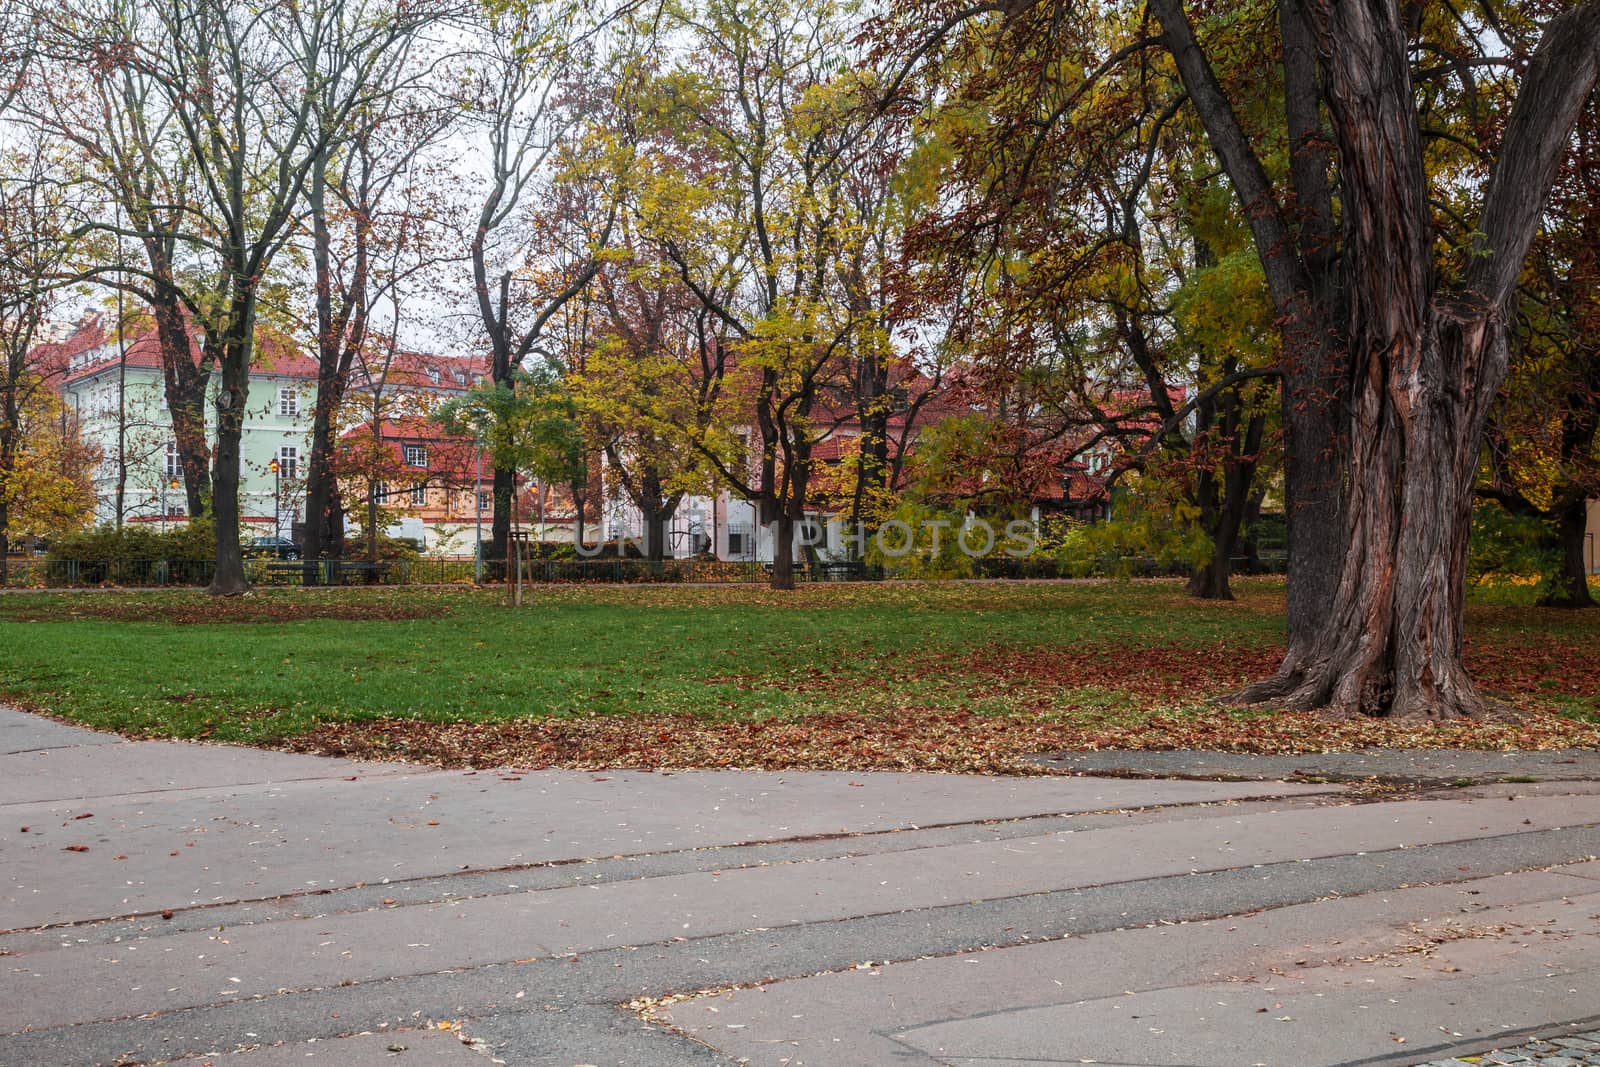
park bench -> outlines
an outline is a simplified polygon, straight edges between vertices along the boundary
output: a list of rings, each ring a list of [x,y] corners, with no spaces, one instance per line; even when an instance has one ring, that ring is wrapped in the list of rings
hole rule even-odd
[[[263,570],[268,576],[285,575],[301,575],[308,566],[316,566],[315,562],[289,561],[274,561],[264,565]]]
[[[391,563],[384,561],[375,562],[360,560],[329,560],[325,561],[284,561],[268,563],[263,570],[270,575],[298,575],[303,577],[308,569],[323,568],[322,578],[328,584],[343,584],[343,576],[353,574],[367,575],[371,581],[379,581],[391,570]]]
[[[367,576],[368,581],[380,581],[391,569],[391,563],[382,561],[335,560],[329,562],[329,578],[333,584],[343,584],[343,576],[358,574]]]
[[[866,562],[859,560],[819,562],[816,566],[818,579],[824,581],[850,581],[863,579],[869,574]]]

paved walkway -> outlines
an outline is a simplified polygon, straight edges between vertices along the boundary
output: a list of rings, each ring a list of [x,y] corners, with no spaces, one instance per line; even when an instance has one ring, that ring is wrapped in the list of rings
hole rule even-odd
[[[1417,1064],[1593,1032],[1600,1021],[1600,786],[1588,781],[1483,785],[1372,803],[1331,784],[869,774],[450,772],[173,743],[134,743],[0,710],[0,1066],[172,1063],[221,1067],[399,1064],[620,1065],[1009,1065],[1088,1062],[1159,1065]]]
[[[1494,1051],[1481,1055],[1473,1055],[1432,1062],[1424,1067],[1546,1067],[1600,1067],[1600,1030],[1567,1038],[1558,1038],[1553,1041],[1537,1040],[1515,1047]]]

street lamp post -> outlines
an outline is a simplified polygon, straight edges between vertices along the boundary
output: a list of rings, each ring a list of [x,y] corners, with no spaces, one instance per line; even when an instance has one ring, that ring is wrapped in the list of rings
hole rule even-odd
[[[274,476],[274,496],[273,501],[275,538],[281,538],[281,473],[279,460],[275,458],[270,463],[270,468]]]

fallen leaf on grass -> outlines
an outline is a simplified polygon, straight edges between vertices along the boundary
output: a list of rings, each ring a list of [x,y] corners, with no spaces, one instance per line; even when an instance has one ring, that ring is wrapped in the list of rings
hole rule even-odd
[[[789,719],[727,721],[680,715],[639,717],[605,716],[464,723],[440,723],[398,719],[323,724],[281,743],[291,750],[365,759],[404,759],[455,767],[572,768],[576,769],[721,767],[766,769],[899,770],[1023,774],[1050,773],[1030,758],[1051,751],[1187,749],[1281,755],[1377,748],[1519,750],[1600,746],[1600,727],[1546,712],[1529,712],[1516,721],[1411,722],[1361,718],[1330,719],[1309,713],[1242,714],[1222,708],[1155,714],[1131,724],[1084,723],[1046,715],[982,715],[910,708],[883,714],[820,713]]]

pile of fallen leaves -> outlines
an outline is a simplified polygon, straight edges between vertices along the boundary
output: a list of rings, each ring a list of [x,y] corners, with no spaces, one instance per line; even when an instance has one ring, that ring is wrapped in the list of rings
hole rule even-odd
[[[342,598],[335,592],[321,598],[253,595],[241,597],[211,597],[200,594],[180,596],[163,595],[146,599],[117,595],[81,595],[71,600],[64,596],[56,602],[4,614],[5,621],[24,622],[99,620],[123,622],[158,622],[177,625],[280,623],[319,619],[351,621],[404,621],[438,617],[447,614],[452,606],[441,598],[362,597]]]
[[[729,722],[684,715],[643,718],[608,716],[464,723],[388,720],[326,723],[282,742],[290,750],[365,759],[410,760],[451,767],[576,768],[705,768],[896,770],[1023,774],[1047,773],[1029,756],[1057,750],[1199,750],[1271,754],[1299,754],[1372,748],[1425,748],[1523,750],[1600,746],[1600,727],[1548,713],[1531,711],[1516,722],[1467,721],[1439,724],[1368,719],[1332,720],[1307,713],[1246,714],[1217,708],[1190,714],[1151,717],[1137,724],[1105,725],[1029,716],[909,711],[903,715],[814,714],[800,718]]]
[[[1281,646],[1230,640],[1185,643],[1089,644],[1072,647],[987,645],[973,650],[924,651],[911,655],[876,655],[866,651],[846,662],[814,663],[786,674],[735,674],[714,676],[707,681],[731,683],[740,690],[776,689],[801,695],[844,698],[867,691],[886,691],[918,683],[958,684],[1009,700],[1018,712],[1040,712],[1059,706],[1060,693],[1080,689],[1115,691],[1157,708],[1189,703],[1236,690],[1275,673],[1285,656]],[[1543,635],[1529,638],[1498,636],[1476,640],[1467,650],[1467,666],[1485,691],[1519,704],[1557,694],[1580,696],[1600,695],[1600,661],[1579,642]]]

